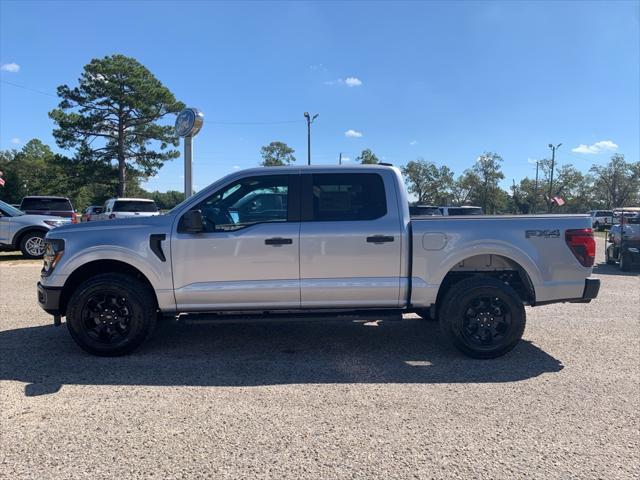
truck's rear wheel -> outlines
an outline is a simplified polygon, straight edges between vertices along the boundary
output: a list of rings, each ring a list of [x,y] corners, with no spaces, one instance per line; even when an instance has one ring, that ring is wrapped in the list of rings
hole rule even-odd
[[[444,335],[457,348],[468,356],[485,359],[498,357],[512,350],[521,339],[525,329],[526,317],[522,301],[513,288],[496,279],[488,277],[473,277],[461,281],[452,286],[445,296],[442,307],[439,313],[441,330]]]
[[[613,265],[616,263],[610,256],[610,248],[606,248],[608,249],[605,249],[605,261],[607,265]]]
[[[117,356],[129,353],[139,346],[151,333],[155,325],[156,317],[156,308],[152,293],[146,286],[131,276],[113,273],[98,275],[82,283],[74,292],[68,303],[66,321],[69,332],[78,345],[89,353],[102,356]]]
[[[630,254],[627,252],[620,252],[619,267],[621,271],[626,272],[631,270],[631,261]]]

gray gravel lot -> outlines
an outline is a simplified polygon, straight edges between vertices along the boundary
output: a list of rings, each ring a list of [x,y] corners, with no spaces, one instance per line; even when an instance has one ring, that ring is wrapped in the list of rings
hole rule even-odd
[[[595,270],[604,283],[599,298],[588,305],[564,304],[529,309],[525,340],[513,352],[495,361],[468,360],[440,342],[437,325],[412,318],[381,325],[342,322],[246,324],[165,324],[141,350],[128,357],[110,359],[88,356],[75,346],[65,328],[53,328],[51,319],[36,305],[35,290],[40,262],[0,259],[0,478],[8,478],[433,478],[640,478],[640,277],[637,272],[624,275],[615,268],[600,264]]]

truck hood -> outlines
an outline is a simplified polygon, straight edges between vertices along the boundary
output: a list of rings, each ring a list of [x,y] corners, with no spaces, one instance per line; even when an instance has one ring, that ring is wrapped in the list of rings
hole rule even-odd
[[[107,231],[111,230],[115,231],[129,228],[150,227],[158,227],[159,229],[168,230],[171,226],[175,218],[174,215],[168,215],[143,216],[135,216],[127,218],[108,220],[86,222],[75,224],[64,225],[56,228],[54,233],[71,233],[102,230]]]

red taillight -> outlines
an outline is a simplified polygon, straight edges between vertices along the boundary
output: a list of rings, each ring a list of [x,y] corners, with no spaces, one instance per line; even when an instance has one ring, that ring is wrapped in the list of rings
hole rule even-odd
[[[112,214],[109,214],[108,218],[110,219],[114,219],[116,217],[114,213],[110,213]]]
[[[581,265],[585,267],[592,267],[594,263],[596,251],[596,247],[595,240],[593,236],[593,232],[591,228],[586,228],[584,229],[570,229],[565,231],[565,241],[572,252]]]
[[[71,222],[75,224],[79,222],[78,221],[77,214],[74,212],[72,212]]]

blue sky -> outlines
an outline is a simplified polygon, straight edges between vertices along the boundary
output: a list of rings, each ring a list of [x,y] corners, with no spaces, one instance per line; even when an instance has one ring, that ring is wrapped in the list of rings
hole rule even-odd
[[[18,148],[33,136],[54,145],[47,112],[56,106],[55,88],[62,83],[75,85],[83,66],[92,58],[117,53],[133,56],[150,69],[180,100],[205,112],[205,126],[195,141],[194,185],[199,189],[234,169],[257,166],[260,146],[278,139],[294,147],[299,163],[306,164],[306,127],[302,112],[320,113],[313,127],[313,163],[336,163],[339,152],[353,160],[363,148],[370,148],[385,161],[400,165],[419,157],[450,166],[458,175],[485,150],[498,152],[504,157],[505,186],[536,170],[529,160],[548,156],[548,143],[563,143],[556,158],[586,171],[592,163],[605,163],[615,150],[636,162],[640,156],[640,2],[631,2],[376,2],[273,2],[233,3],[152,1],[136,2],[57,2],[1,1],[0,10],[0,148]],[[153,190],[182,189],[182,161],[174,160],[146,185]]]

